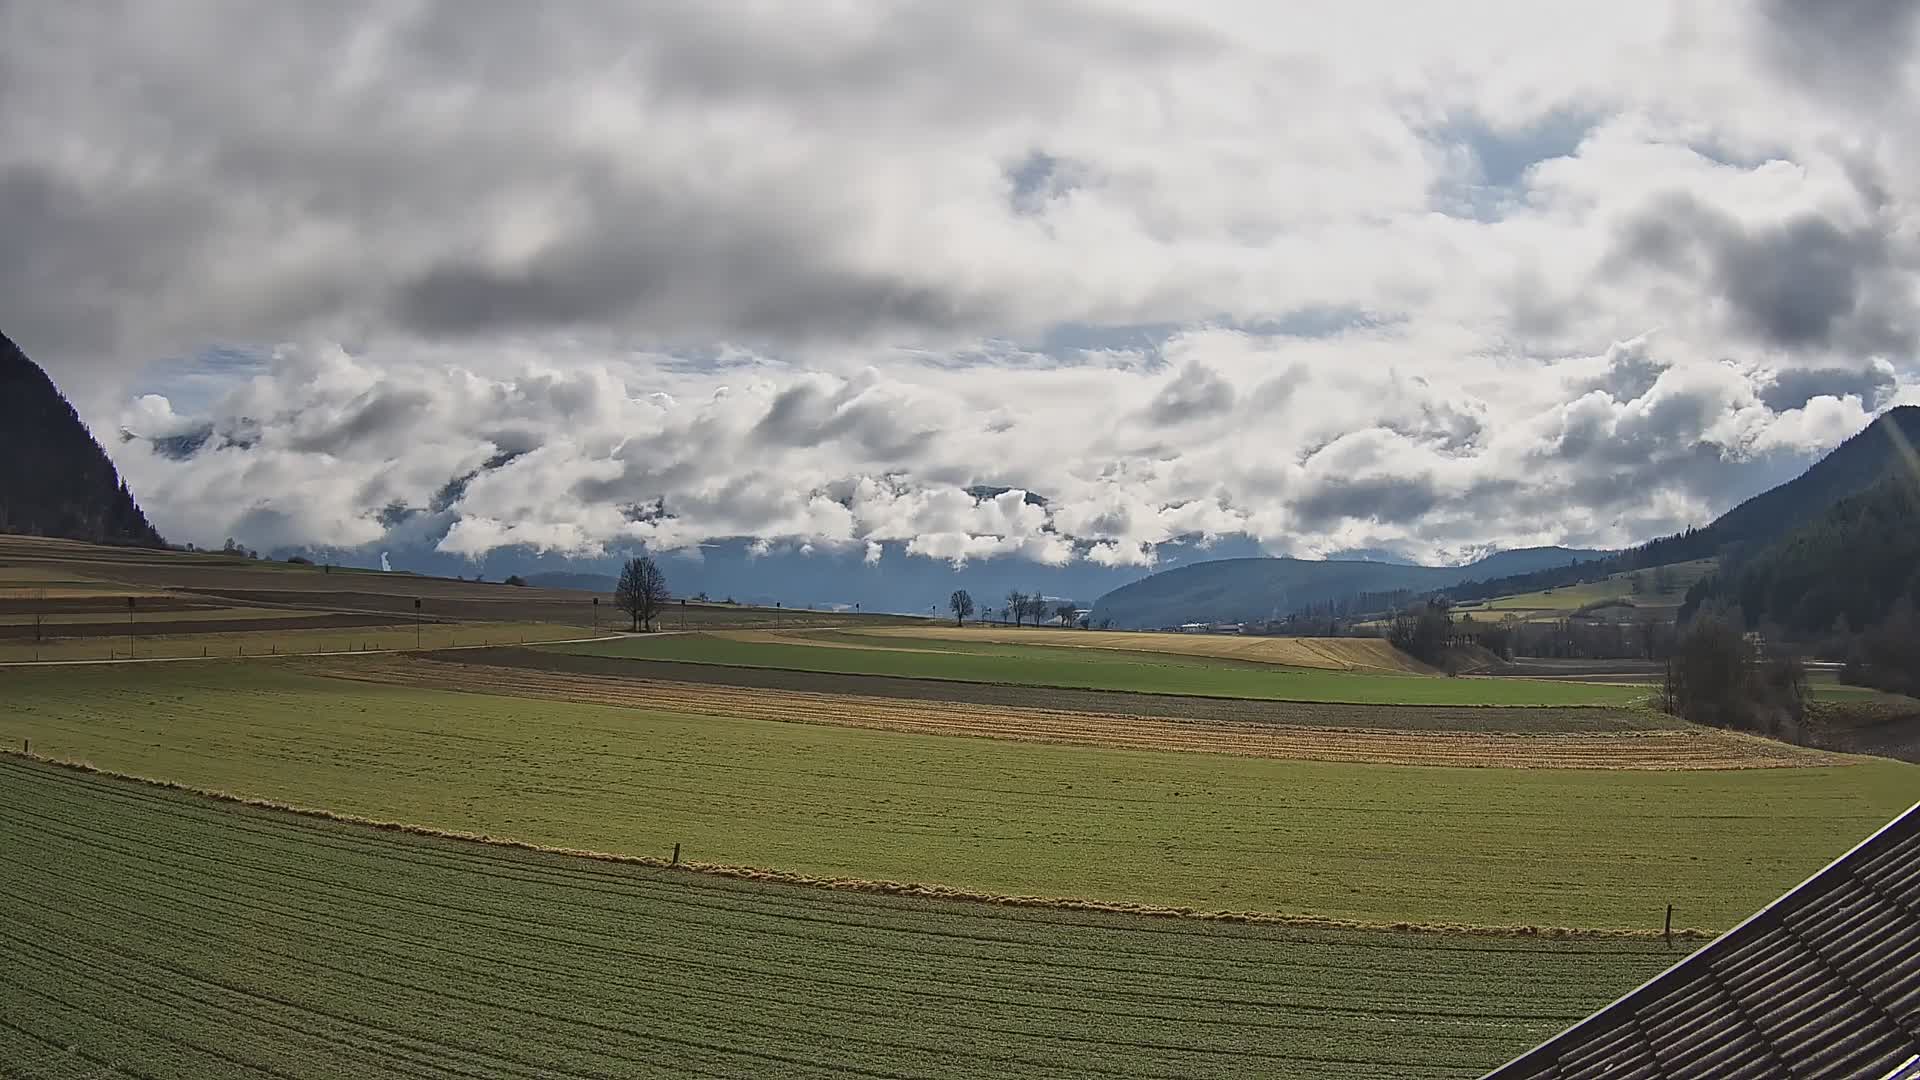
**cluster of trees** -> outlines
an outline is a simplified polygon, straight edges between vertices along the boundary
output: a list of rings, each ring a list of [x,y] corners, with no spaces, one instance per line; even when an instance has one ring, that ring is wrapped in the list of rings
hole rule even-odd
[[[1461,632],[1499,656],[1509,658],[1520,656],[1565,659],[1662,659],[1671,654],[1676,636],[1674,623],[1650,618],[1627,622],[1562,619],[1546,622],[1523,622],[1511,616],[1495,622],[1482,622],[1468,631],[1467,624],[1472,620],[1470,615],[1463,617]]]
[[[1008,594],[1005,611],[1016,626],[1022,625],[1024,619],[1037,626],[1051,618],[1057,618],[1063,627],[1071,627],[1077,619],[1077,607],[1070,601],[1050,602],[1038,592],[1027,594],[1014,591]]]
[[[1388,639],[1396,648],[1423,662],[1452,672],[1450,649],[1454,643],[1454,625],[1449,613],[1449,605],[1443,600],[1435,599],[1397,611],[1388,628]]]
[[[1074,625],[1078,618],[1078,608],[1070,601],[1049,601],[1037,592],[1031,594],[1014,591],[1007,595],[1005,607],[998,612],[1000,618],[1017,626],[1025,625],[1029,620],[1036,627],[1052,618],[1057,618],[1063,627]],[[983,617],[994,617],[994,610],[979,611],[969,591],[961,589],[953,592],[949,598],[948,609],[955,617],[957,625],[964,625],[965,621],[978,613]]]
[[[1903,597],[1893,607],[1887,616],[1848,642],[1841,674],[1842,681],[1920,698],[1920,619],[1916,619],[1913,602]]]
[[[1717,614],[1706,614],[1692,620],[1681,635],[1667,664],[1662,691],[1662,709],[1696,723],[1754,731],[1777,736],[1791,736],[1804,718],[1808,691],[1805,667],[1797,655],[1765,656],[1735,623]]]

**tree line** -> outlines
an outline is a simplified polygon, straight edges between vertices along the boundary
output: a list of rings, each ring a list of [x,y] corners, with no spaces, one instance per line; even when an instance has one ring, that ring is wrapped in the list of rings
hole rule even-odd
[[[1689,588],[1679,614],[1683,622],[1710,615],[1770,642],[1792,642],[1813,655],[1844,663],[1843,679],[1905,694],[1920,691],[1920,628],[1914,614],[1920,603],[1920,478],[1897,470],[1866,490],[1837,502],[1822,515],[1758,551],[1732,550],[1723,555],[1720,571]]]
[[[1077,606],[1069,601],[1049,601],[1039,593],[1008,592],[1004,607],[998,610],[997,617],[994,609],[980,610],[970,592],[964,589],[954,591],[949,597],[948,608],[956,620],[956,625],[962,625],[977,614],[1011,623],[1017,627],[1030,622],[1036,627],[1051,618],[1057,618],[1063,627],[1071,627],[1080,620]]]

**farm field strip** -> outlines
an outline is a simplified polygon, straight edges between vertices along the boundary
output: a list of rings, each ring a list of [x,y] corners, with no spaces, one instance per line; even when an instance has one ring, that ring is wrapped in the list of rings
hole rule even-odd
[[[561,651],[587,655],[834,673],[1220,697],[1364,704],[1445,705],[1628,705],[1646,698],[1646,688],[1503,678],[1438,678],[1393,674],[1280,668],[1276,665],[1188,655],[1120,653],[1116,651],[1039,645],[959,644],[952,651],[928,652],[881,648],[825,648],[789,642],[733,639],[718,634],[696,633],[627,638],[611,642],[556,646]]]
[[[1184,924],[1140,917],[1024,911],[743,883],[294,818],[10,759],[0,759],[0,857],[25,871],[0,883],[0,1025],[36,1051],[13,1062],[26,1076],[62,1076],[77,1056],[88,1070],[131,1065],[154,1079],[302,1074],[324,1064],[346,1075],[619,1076],[1220,1076],[1473,1077],[1672,961],[1658,942],[1476,938],[1447,935]]]
[[[264,621],[238,632],[222,624],[198,624],[191,633],[174,624],[159,624],[161,633],[138,632],[132,647],[134,658],[263,657],[413,649],[418,641],[430,649],[568,640],[586,636],[582,627],[534,623],[424,623],[417,636],[414,626],[391,617],[340,616],[338,626],[301,628],[286,626],[284,622]],[[129,646],[124,626],[115,632],[86,637],[56,637],[38,643],[18,635],[17,627],[0,636],[0,664],[71,660],[92,661],[129,658]]]
[[[1653,710],[1595,706],[1386,705],[1288,701],[1035,686],[806,671],[594,656],[548,649],[507,647],[450,654],[445,659],[527,671],[606,676],[717,686],[803,691],[930,702],[946,702],[1117,715],[1138,715],[1320,727],[1422,731],[1469,731],[1527,733],[1593,733],[1688,729],[1689,724]]]
[[[1851,760],[1754,737],[1703,729],[1604,734],[1493,734],[1481,732],[1418,732],[1289,726],[925,702],[803,692],[718,687],[595,676],[545,674],[490,666],[396,657],[308,663],[305,669],[335,678],[684,713],[1089,746],[1222,753],[1275,758],[1424,765],[1532,768],[1712,769],[1841,764]]]
[[[663,712],[356,682],[304,674],[281,662],[12,669],[0,673],[0,746],[31,738],[35,753],[201,788],[359,817],[564,848],[665,857],[678,842],[689,860],[817,877],[932,884],[999,897],[1052,897],[1229,912],[1265,912],[1361,922],[1646,929],[1674,902],[1679,926],[1724,927],[1752,911],[1908,804],[1920,770],[1881,760],[1835,767],[1699,771],[1419,768],[1027,743]]]
[[[976,642],[1106,650],[1220,658],[1295,667],[1348,671],[1358,670],[1410,674],[1434,674],[1433,670],[1395,649],[1384,639],[1272,637],[1268,636],[1099,631],[1043,628],[1023,629],[987,626],[960,627],[932,625],[924,627],[863,628],[845,632],[850,637],[875,639],[900,638],[950,642]]]

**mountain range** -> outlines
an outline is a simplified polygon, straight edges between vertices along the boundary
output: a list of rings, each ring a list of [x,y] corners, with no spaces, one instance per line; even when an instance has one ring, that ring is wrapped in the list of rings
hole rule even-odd
[[[1468,581],[1578,564],[1606,556],[1609,552],[1558,547],[1540,547],[1499,552],[1463,566],[1437,567],[1357,560],[1308,560],[1268,557],[1215,560],[1164,571],[1101,596],[1091,614],[1092,623],[1127,629],[1163,627],[1195,622],[1238,623],[1267,621],[1317,605],[1346,601],[1362,594],[1435,591]]]
[[[1159,627],[1191,622],[1239,622],[1269,619],[1330,601],[1347,600],[1364,593],[1445,591],[1454,600],[1471,600],[1554,588],[1617,573],[1709,557],[1737,562],[1821,518],[1835,504],[1871,489],[1897,467],[1920,471],[1914,445],[1920,442],[1920,407],[1902,406],[1884,413],[1794,479],[1744,501],[1704,527],[1656,539],[1618,553],[1546,548],[1505,552],[1464,567],[1436,568],[1333,561],[1315,562],[1281,558],[1234,559],[1167,570],[1116,590],[1098,601],[1092,618],[1125,628]]]

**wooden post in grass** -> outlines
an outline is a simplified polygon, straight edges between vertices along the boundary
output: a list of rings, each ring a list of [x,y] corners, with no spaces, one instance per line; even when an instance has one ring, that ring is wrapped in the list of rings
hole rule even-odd
[[[672,858],[672,865],[677,866],[680,859],[680,855],[681,845],[677,841],[674,846]]]
[[[416,616],[416,651],[420,650],[420,638],[421,628],[420,624],[422,603],[420,598],[416,597],[413,602]]]
[[[30,738],[23,738],[23,755],[31,758],[31,743]]]
[[[134,622],[135,600],[134,596],[127,596],[129,638],[129,660],[133,659],[135,652],[134,646],[135,636]]]
[[[1671,929],[1673,910],[1673,906],[1670,902],[1666,908],[1665,924],[1662,932],[1667,945],[1670,949],[1672,941],[1672,929]]]

